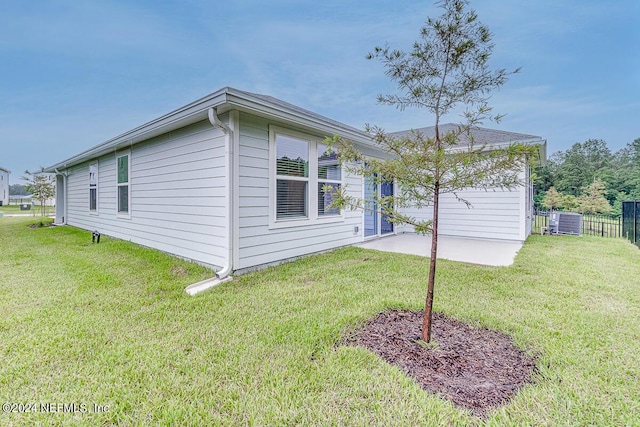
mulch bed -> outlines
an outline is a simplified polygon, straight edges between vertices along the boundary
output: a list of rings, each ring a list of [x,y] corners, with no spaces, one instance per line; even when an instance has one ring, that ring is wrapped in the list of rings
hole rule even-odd
[[[497,331],[473,327],[439,313],[434,313],[432,327],[432,340],[430,345],[419,344],[423,312],[393,311],[380,314],[343,342],[347,345],[366,347],[388,362],[397,366],[416,381],[425,390],[441,395],[461,407],[469,410],[475,415],[484,417],[493,409],[504,404],[522,387],[531,381],[531,376],[535,369],[535,360],[516,347],[510,337]]]

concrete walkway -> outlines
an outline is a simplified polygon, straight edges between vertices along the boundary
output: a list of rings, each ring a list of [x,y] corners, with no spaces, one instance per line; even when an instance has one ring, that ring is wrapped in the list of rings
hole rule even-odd
[[[483,239],[477,239],[447,236],[438,236],[438,258],[475,264],[494,266],[508,266],[512,264],[518,251],[523,246],[520,242]],[[429,257],[431,248],[431,236],[425,236],[414,234],[398,234],[368,241],[359,245],[364,248],[390,252],[395,252]]]

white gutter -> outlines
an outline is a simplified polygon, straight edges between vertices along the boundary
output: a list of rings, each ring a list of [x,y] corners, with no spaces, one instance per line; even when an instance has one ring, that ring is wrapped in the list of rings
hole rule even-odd
[[[230,108],[246,111],[253,114],[262,114],[278,117],[280,120],[294,124],[297,126],[305,126],[316,131],[320,131],[330,136],[337,134],[349,139],[357,144],[369,147],[376,147],[372,140],[372,136],[365,132],[342,123],[302,110],[297,110],[256,97],[250,93],[229,88],[227,99],[227,103],[228,107],[225,107],[225,111]]]
[[[226,171],[224,176],[225,200],[227,211],[226,243],[227,255],[227,260],[226,264],[216,275],[213,279],[208,279],[188,286],[185,290],[189,295],[195,295],[232,279],[229,275],[232,271],[233,259],[233,175],[233,147],[234,135],[232,129],[218,118],[216,110],[211,106],[208,110],[208,119],[213,126],[222,130],[225,134],[225,161]]]
[[[83,162],[87,160],[107,154],[119,149],[127,147],[137,143],[202,120],[207,120],[206,108],[213,106],[219,105],[225,101],[227,87],[158,118],[151,121],[104,142],[70,158],[45,169],[48,172],[52,172],[56,168],[67,168]]]

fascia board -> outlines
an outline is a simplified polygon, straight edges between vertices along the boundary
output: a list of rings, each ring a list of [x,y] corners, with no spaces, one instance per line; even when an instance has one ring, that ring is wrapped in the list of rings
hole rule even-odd
[[[347,127],[339,126],[316,117],[307,115],[302,112],[290,109],[283,106],[271,104],[263,100],[252,97],[244,93],[239,94],[232,91],[227,95],[228,106],[221,111],[228,109],[236,109],[262,116],[275,118],[292,125],[305,127],[314,130],[323,132],[327,134],[326,136],[332,136],[336,134],[349,140],[357,144],[372,147],[376,147],[372,140],[371,136],[366,133]]]
[[[368,134],[346,125],[341,126],[339,122],[324,120],[320,117],[280,105],[274,104],[246,93],[229,87],[225,87],[211,94],[115,137],[79,154],[45,169],[46,172],[53,173],[57,169],[65,169],[88,160],[120,149],[127,148],[137,143],[187,125],[207,118],[207,110],[211,107],[218,107],[218,113],[223,113],[234,109],[269,118],[274,118],[288,124],[324,133],[328,136],[338,135],[347,139],[358,145],[378,151],[381,149],[373,142],[372,137]]]
[[[351,140],[357,144],[376,148],[368,134],[344,127],[338,126],[308,115],[252,97],[248,94],[234,90],[233,88],[226,87],[218,91],[113,138],[79,154],[45,169],[46,172],[53,173],[57,169],[64,169],[110,152],[127,147],[147,139],[207,118],[207,110],[211,107],[220,107],[218,112],[222,113],[234,109],[264,116],[276,118],[293,125],[306,127],[324,132],[329,136],[337,134]]]
[[[532,139],[520,140],[508,141],[496,143],[483,144],[479,143],[474,144],[474,146],[479,147],[484,147],[489,150],[489,149],[493,149],[506,148],[515,143],[519,143],[527,145],[534,145],[543,146],[545,155],[546,155],[546,140],[538,138],[534,138]],[[467,150],[468,146],[464,145],[462,146],[454,147],[447,151],[455,152]]]
[[[539,138],[531,138],[531,139],[512,141],[503,142],[494,144],[486,144],[485,148],[486,150],[506,148],[512,144],[517,142],[522,144],[536,146],[538,147],[538,161],[541,166],[544,166],[546,163],[547,149],[547,141],[543,139]],[[450,152],[460,152],[465,150],[468,146],[461,146],[447,150]],[[482,144],[475,144],[479,147],[482,147]]]
[[[538,144],[539,158],[540,166],[542,166],[546,165],[547,161],[547,141],[545,140],[540,140]]]
[[[532,138],[534,139],[521,140],[504,143],[497,144],[492,146],[499,148],[505,148],[512,144],[516,142],[527,145],[536,146],[538,147],[538,153],[540,165],[544,165],[546,162],[546,157],[547,153],[546,149],[547,141],[543,139],[539,138]]]

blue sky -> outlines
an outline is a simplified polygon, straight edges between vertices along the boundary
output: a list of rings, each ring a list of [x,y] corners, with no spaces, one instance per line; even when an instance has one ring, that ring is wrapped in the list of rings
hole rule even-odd
[[[393,92],[395,87],[384,74],[382,64],[364,58],[378,44],[409,50],[427,16],[438,17],[441,12],[431,1],[335,0],[311,1],[277,0],[241,0],[220,2],[203,0],[158,1],[2,1],[0,22],[0,166],[12,170],[11,182],[17,183],[24,170],[51,165],[225,86],[271,95],[358,128],[369,122],[391,131],[433,125],[431,113],[418,109],[401,111],[376,103],[376,94]],[[475,0],[471,5],[494,34],[495,49],[491,61],[493,68],[523,69],[491,98],[495,112],[508,114],[500,124],[484,123],[488,127],[542,136],[548,140],[549,153],[569,148],[573,143],[592,138],[604,139],[613,151],[640,137],[640,30],[637,24],[640,1]],[[456,115],[447,121],[460,121]]]

